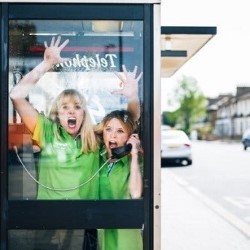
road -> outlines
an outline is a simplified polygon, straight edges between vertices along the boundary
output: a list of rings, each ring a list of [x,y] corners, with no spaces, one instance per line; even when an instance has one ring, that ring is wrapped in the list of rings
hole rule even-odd
[[[249,162],[250,156],[250,150],[244,151],[240,143],[216,142],[208,142],[198,141],[193,143],[193,165],[186,167],[162,167],[162,250],[203,250],[208,249],[219,250],[250,249],[250,166]]]

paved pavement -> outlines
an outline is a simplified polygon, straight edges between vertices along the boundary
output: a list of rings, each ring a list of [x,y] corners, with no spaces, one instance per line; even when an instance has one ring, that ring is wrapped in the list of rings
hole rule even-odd
[[[250,250],[250,226],[243,223],[226,211],[217,204],[203,195],[197,190],[175,174],[169,168],[162,168],[161,213],[161,250]]]

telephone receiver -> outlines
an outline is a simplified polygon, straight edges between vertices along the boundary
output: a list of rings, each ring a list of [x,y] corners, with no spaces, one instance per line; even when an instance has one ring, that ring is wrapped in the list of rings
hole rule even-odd
[[[119,147],[111,149],[111,155],[112,153],[111,159],[119,159],[130,153],[132,148],[132,144],[130,143],[129,143],[124,146]]]

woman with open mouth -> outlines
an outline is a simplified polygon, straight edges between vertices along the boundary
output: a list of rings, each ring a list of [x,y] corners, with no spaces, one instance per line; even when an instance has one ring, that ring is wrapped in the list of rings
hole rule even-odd
[[[100,190],[99,188],[100,199],[138,199],[142,197],[143,186],[142,182],[143,162],[143,155],[138,134],[134,133],[137,129],[136,124],[130,112],[123,110],[116,110],[106,115],[99,126],[97,133],[101,136],[102,144],[100,155],[100,162],[101,164],[108,159],[112,159],[109,164],[104,167],[100,172]],[[135,250],[143,250],[142,237],[142,233],[140,229],[101,229],[98,236],[99,240],[100,250],[120,250],[124,249]],[[123,149],[120,147],[124,147],[125,152],[123,153],[120,149],[118,153],[114,155],[117,157],[112,157],[115,148]],[[131,147],[125,147],[129,145]]]

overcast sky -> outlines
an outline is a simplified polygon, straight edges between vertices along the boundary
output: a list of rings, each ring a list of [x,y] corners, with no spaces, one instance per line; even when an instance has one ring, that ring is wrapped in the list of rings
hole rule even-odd
[[[229,93],[235,93],[236,85],[250,85],[250,29],[249,0],[230,0],[226,1],[212,0],[207,1],[197,0],[161,0],[161,26],[217,26],[217,34],[190,60],[172,77],[162,81],[162,94],[166,91],[170,93],[178,79],[183,75],[195,77],[200,88],[207,97],[215,97],[220,94]],[[164,96],[162,104],[165,111],[166,99]]]

